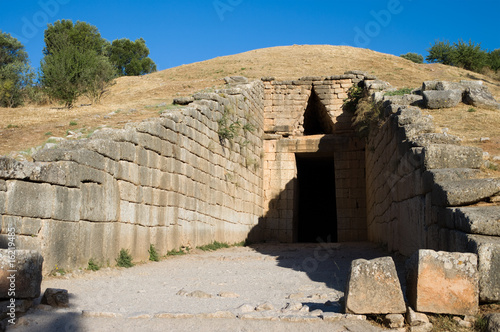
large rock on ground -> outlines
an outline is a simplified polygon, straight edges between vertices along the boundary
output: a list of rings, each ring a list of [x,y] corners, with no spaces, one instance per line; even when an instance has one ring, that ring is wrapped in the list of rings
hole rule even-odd
[[[462,100],[462,91],[458,89],[452,90],[431,90],[423,92],[424,101],[424,105],[428,108],[433,109],[448,108],[457,106]]]
[[[487,327],[485,331],[490,332],[500,332],[500,313],[491,313],[493,314],[488,314],[486,317],[488,323]]]
[[[346,304],[346,313],[363,314],[381,314],[404,313],[406,308],[400,283],[397,274],[394,262],[391,257],[384,257],[368,261],[363,259],[354,260],[351,264],[351,268],[347,285],[345,298]]]
[[[413,255],[407,263],[407,295],[410,306],[419,312],[462,315],[473,315],[477,313],[479,303],[478,270],[477,255],[469,253],[462,253],[438,252],[431,250],[420,250]]]
[[[37,251],[25,250],[16,250],[0,249],[0,299],[9,299],[13,298],[20,299],[31,299],[39,297],[41,292],[42,272],[43,257]]]
[[[464,103],[477,107],[486,108],[496,110],[500,110],[500,103],[497,102],[493,96],[486,87],[471,87],[466,89],[463,98]]]

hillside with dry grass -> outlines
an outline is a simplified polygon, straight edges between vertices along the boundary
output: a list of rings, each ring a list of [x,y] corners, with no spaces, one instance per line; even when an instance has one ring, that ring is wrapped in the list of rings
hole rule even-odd
[[[119,77],[99,105],[89,105],[89,100],[81,99],[76,103],[77,107],[66,109],[56,104],[41,106],[28,105],[24,107],[12,109],[0,108],[0,155],[8,154],[13,151],[22,151],[44,143],[51,136],[63,137],[74,132],[84,135],[104,126],[116,128],[123,127],[125,123],[158,116],[158,112],[169,107],[174,97],[188,95],[206,88],[215,88],[223,85],[225,76],[240,75],[253,79],[258,79],[265,76],[272,76],[278,79],[294,79],[304,76],[324,76],[341,74],[349,70],[362,70],[390,83],[395,87],[418,87],[425,80],[439,80],[458,81],[464,79],[482,79],[495,97],[500,101],[500,82],[490,77],[453,67],[437,64],[417,64],[399,57],[369,50],[343,46],[313,45],[277,47],[256,50],[176,67],[140,77]],[[462,137],[465,144],[479,145],[493,155],[500,155],[500,115],[496,112],[476,108],[473,112],[467,106],[461,106],[455,109],[429,111],[439,127],[448,128],[450,133]],[[480,137],[489,137],[490,141],[486,143],[479,143]]]

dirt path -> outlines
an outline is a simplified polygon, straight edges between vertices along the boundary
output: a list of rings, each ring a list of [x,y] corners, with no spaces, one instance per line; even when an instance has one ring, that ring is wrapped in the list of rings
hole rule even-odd
[[[214,252],[202,252],[166,259],[160,262],[139,265],[129,269],[103,269],[97,272],[74,273],[68,276],[46,278],[42,284],[42,293],[47,287],[68,289],[70,295],[70,307],[66,309],[48,310],[43,306],[31,311],[21,319],[11,331],[110,331],[118,328],[122,331],[260,331],[377,331],[382,330],[356,317],[341,317],[343,293],[350,264],[353,259],[386,256],[384,252],[371,244],[326,244],[260,245],[249,247],[224,249]],[[261,305],[261,311],[253,310]]]

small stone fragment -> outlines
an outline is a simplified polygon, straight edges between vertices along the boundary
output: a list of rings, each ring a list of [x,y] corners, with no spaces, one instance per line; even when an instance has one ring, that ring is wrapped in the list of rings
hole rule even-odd
[[[423,325],[430,322],[426,314],[420,313],[415,312],[411,307],[408,307],[406,316],[407,320],[410,325],[410,326],[414,326]]]
[[[247,304],[244,304],[239,307],[238,308],[239,311],[243,313],[247,313],[255,311],[255,307],[251,305]]]
[[[45,304],[49,305],[53,307],[68,307],[69,305],[69,295],[67,290],[63,289],[47,288],[45,291],[41,301],[41,304]]]
[[[287,299],[301,299],[305,297],[306,296],[302,293],[294,293],[289,295],[288,294]]]
[[[220,297],[225,298],[239,298],[240,296],[240,295],[235,293],[229,292],[221,292],[217,295]]]
[[[275,309],[273,305],[271,303],[267,302],[262,304],[261,304],[254,309],[257,311],[271,311]]]
[[[281,310],[299,311],[302,307],[303,306],[302,303],[298,302],[293,302],[291,303],[287,303],[285,307]]]
[[[212,298],[212,295],[199,290],[189,293],[185,295],[189,297],[202,298]]]
[[[400,328],[404,327],[405,322],[404,320],[404,316],[401,314],[389,314],[385,316],[384,320],[384,324],[390,328],[392,329],[395,328]]]

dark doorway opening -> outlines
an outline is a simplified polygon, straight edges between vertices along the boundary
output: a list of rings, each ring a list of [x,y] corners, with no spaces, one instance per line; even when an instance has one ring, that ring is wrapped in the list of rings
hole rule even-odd
[[[298,188],[295,205],[297,209],[295,226],[296,234],[295,238],[299,242],[337,242],[337,217],[334,162],[333,156],[323,156],[315,154],[296,154],[298,178]]]

